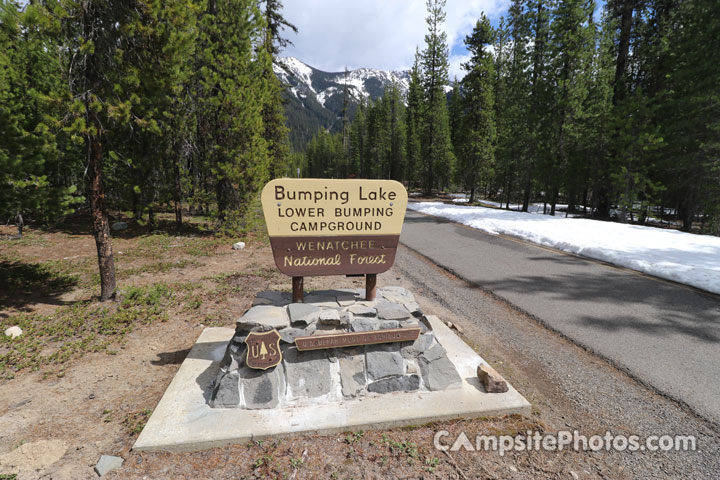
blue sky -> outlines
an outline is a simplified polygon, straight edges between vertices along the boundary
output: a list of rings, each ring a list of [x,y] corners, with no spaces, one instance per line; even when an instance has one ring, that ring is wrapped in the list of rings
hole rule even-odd
[[[346,65],[350,69],[362,67],[378,68],[388,70],[405,70],[412,65],[416,46],[422,49],[427,28],[425,21],[427,14],[424,0],[284,0],[284,16],[299,29],[298,34],[285,33],[294,44],[290,46],[280,55],[296,57],[314,67],[326,71],[342,71]],[[450,47],[450,77],[463,75],[459,64],[467,60],[467,51],[462,43],[483,11],[495,26],[506,12],[511,0],[447,0],[446,9],[447,18],[445,27]]]

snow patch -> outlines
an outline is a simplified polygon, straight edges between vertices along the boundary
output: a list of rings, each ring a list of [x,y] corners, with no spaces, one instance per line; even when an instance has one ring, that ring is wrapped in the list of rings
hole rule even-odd
[[[575,218],[565,218],[488,208],[445,204],[438,202],[416,202],[408,205],[409,209],[423,213],[449,219],[492,234],[507,234],[539,244],[636,270],[644,273],[720,294],[720,238],[649,227]]]

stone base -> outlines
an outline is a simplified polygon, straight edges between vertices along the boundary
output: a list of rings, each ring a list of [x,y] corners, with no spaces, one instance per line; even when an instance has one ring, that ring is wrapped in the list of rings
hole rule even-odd
[[[236,408],[213,408],[209,406],[210,386],[218,376],[220,365],[235,331],[225,328],[206,328],[181,366],[133,447],[137,451],[191,451],[270,437],[295,435],[306,433],[333,433],[351,430],[416,425],[438,420],[479,417],[517,413],[530,414],[530,404],[510,385],[507,393],[486,393],[476,374],[476,368],[483,360],[436,317],[427,315],[427,321],[437,341],[447,352],[447,357],[462,380],[458,389],[432,391],[398,391],[386,394],[375,394],[371,392],[364,396],[333,403],[310,403],[303,405],[284,405],[277,408],[256,409]]]
[[[284,293],[274,291],[260,292],[253,305],[237,322],[236,332],[228,346],[211,389],[209,403],[211,407],[256,409],[338,402],[371,394],[384,394],[399,391],[433,391],[459,388],[462,381],[443,346],[438,343],[430,326],[410,291],[400,287],[379,288],[377,301],[365,301],[363,290],[329,290],[314,292],[306,296],[304,303],[290,303]],[[421,335],[414,341],[307,351],[298,351],[293,341],[299,337],[315,337],[328,334],[375,331],[404,328],[420,329]],[[274,328],[279,331],[282,363],[265,371],[254,370],[245,364],[248,350],[245,339],[249,332],[264,332]]]

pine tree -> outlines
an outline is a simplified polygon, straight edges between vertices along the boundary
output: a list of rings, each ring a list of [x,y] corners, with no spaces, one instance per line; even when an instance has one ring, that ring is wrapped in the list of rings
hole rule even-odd
[[[547,74],[549,26],[549,17],[548,0],[528,0],[526,4],[527,10],[521,14],[519,21],[527,28],[531,38],[518,38],[517,41],[532,42],[531,47],[524,49],[529,55],[529,60],[522,62],[530,65],[530,91],[527,116],[529,137],[527,158],[524,167],[524,189],[522,205],[522,211],[527,211],[532,197],[533,183],[538,175],[537,168],[541,166],[547,157],[546,145],[547,131],[547,116],[550,110],[548,95],[549,90]],[[547,175],[553,174],[547,170],[541,173]]]
[[[226,228],[235,228],[256,194],[269,177],[269,158],[262,113],[266,104],[267,86],[261,79],[267,66],[268,51],[263,48],[255,49],[265,38],[265,20],[254,0],[210,0],[200,18],[199,27],[200,33],[197,64],[197,98],[199,113],[200,162],[209,170],[217,207],[217,219]]]
[[[494,40],[494,31],[487,17],[482,14],[471,34],[465,38],[465,43],[470,53],[470,60],[462,66],[468,72],[462,81],[464,96],[464,140],[460,159],[465,184],[470,188],[470,203],[474,202],[478,181],[482,178],[489,179],[494,165],[496,135],[494,95],[494,60],[491,53],[487,50]]]
[[[62,155],[56,126],[61,114],[54,99],[65,92],[66,87],[61,75],[60,58],[57,53],[57,36],[47,11],[41,5],[29,4],[22,11],[15,3],[3,2],[0,11],[0,139],[0,215],[7,219],[15,219],[21,236],[25,220],[29,218],[39,221],[49,220],[72,211],[72,205],[82,200],[73,195],[76,189],[72,176],[65,177],[60,171],[73,169]]]
[[[264,127],[264,137],[267,143],[269,159],[269,174],[271,179],[288,174],[288,164],[290,151],[289,140],[289,130],[286,125],[284,99],[284,93],[285,85],[275,76],[272,67],[275,58],[290,42],[281,35],[282,30],[286,28],[297,33],[297,28],[282,16],[282,4],[280,0],[265,0],[265,14],[266,32],[263,46],[266,51],[265,63],[263,71],[263,80],[267,87],[266,102],[262,111]]]
[[[407,96],[406,123],[406,152],[407,158],[406,177],[410,188],[418,184],[422,156],[421,143],[421,132],[423,131],[422,120],[422,102],[423,98],[421,72],[420,59],[419,51],[416,49],[415,59],[410,74],[410,78]]]
[[[691,231],[696,214],[703,214],[703,225],[707,231],[716,235],[720,234],[720,156],[720,95],[717,87],[720,81],[720,21],[716,2],[709,0],[700,0],[693,2],[679,2],[675,5],[662,5],[676,7],[662,21],[668,23],[658,44],[666,49],[665,55],[653,57],[667,62],[657,71],[666,83],[659,98],[661,107],[656,114],[661,123],[661,132],[665,140],[663,154],[664,177],[668,179],[668,202],[678,206],[678,212],[685,231]]]
[[[551,13],[552,21],[549,45],[554,83],[552,103],[554,107],[550,117],[552,123],[551,180],[548,186],[551,195],[550,215],[554,215],[560,189],[564,186],[568,194],[569,209],[574,206],[574,199],[579,189],[576,172],[581,171],[583,159],[580,146],[582,129],[583,111],[588,89],[593,42],[594,37],[591,23],[594,4],[585,0],[568,0],[557,4]]]
[[[75,2],[68,0],[62,4],[61,17],[64,37],[63,42],[69,53],[68,80],[74,100],[70,106],[70,111],[76,115],[76,120],[70,128],[74,134],[82,137],[86,151],[87,165],[87,190],[93,221],[93,232],[97,248],[101,287],[100,299],[104,301],[114,298],[116,293],[115,268],[110,235],[105,185],[105,143],[108,138],[109,128],[130,121],[133,107],[139,103],[139,97],[122,88],[123,84],[137,84],[137,72],[130,67],[138,64],[143,52],[135,43],[134,34],[141,25],[147,10],[146,5],[133,0],[119,0],[100,5],[90,0]]]
[[[428,15],[426,19],[428,27],[428,32],[425,36],[425,48],[421,54],[422,76],[424,99],[424,107],[421,113],[423,132],[422,139],[423,187],[425,195],[430,195],[433,188],[446,186],[449,181],[454,159],[452,152],[446,97],[444,89],[448,81],[448,50],[446,33],[441,29],[445,19],[445,0],[426,0]]]

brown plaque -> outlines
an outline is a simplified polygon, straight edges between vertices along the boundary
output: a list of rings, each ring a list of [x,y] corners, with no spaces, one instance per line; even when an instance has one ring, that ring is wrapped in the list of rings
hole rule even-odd
[[[301,351],[354,346],[396,342],[413,341],[417,339],[421,329],[416,327],[414,328],[406,328],[390,329],[373,331],[310,336],[304,337],[299,337],[295,339],[296,347]]]
[[[271,237],[270,240],[276,265],[280,271],[290,276],[339,275],[348,274],[378,274],[387,271],[394,262],[399,236],[386,235],[382,236],[293,237]]]
[[[248,346],[246,361],[247,366],[251,368],[265,370],[279,364],[282,359],[282,355],[279,343],[281,337],[277,330],[275,329],[262,333],[252,332],[247,335],[245,342]]]

